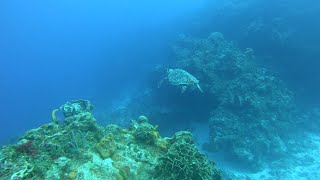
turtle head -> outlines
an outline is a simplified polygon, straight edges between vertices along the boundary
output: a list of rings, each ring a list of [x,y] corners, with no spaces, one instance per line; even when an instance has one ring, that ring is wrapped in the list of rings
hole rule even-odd
[[[167,73],[171,73],[173,70],[174,69],[170,69],[168,68],[166,69]]]

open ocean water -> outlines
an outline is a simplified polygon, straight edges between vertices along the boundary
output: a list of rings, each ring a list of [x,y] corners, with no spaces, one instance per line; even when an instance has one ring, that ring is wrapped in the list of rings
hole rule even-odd
[[[118,146],[117,152],[127,161],[111,156],[104,156],[100,147],[104,137],[113,142],[108,135],[97,135],[98,130],[89,129],[87,133],[80,129],[76,132],[67,128],[69,115],[62,105],[72,109],[79,103],[85,112],[92,112],[98,124],[104,127],[114,124],[131,132],[136,127],[131,120],[148,118],[148,122],[154,125],[162,137],[170,137],[179,131],[191,131],[194,144],[207,159],[215,162],[215,168],[219,169],[222,179],[282,179],[287,180],[298,179],[315,180],[320,179],[320,39],[320,3],[313,0],[271,0],[267,1],[251,0],[197,0],[161,0],[77,1],[1,0],[0,8],[0,145],[4,147],[0,153],[0,179],[52,179],[55,171],[69,176],[54,176],[58,179],[157,179],[220,179],[216,176],[194,175],[203,171],[192,166],[193,174],[184,169],[180,171],[188,175],[176,174],[175,169],[167,169],[156,163],[163,162],[154,155],[154,159],[141,160],[142,165],[146,160],[157,172],[146,175],[151,169],[142,169],[139,177],[139,168],[127,163],[130,154],[122,155],[121,145],[105,145],[105,149]],[[79,142],[70,140],[69,146],[46,159],[47,171],[33,166],[40,154],[46,152],[36,140],[24,135],[27,131],[55,121],[56,117],[69,137],[76,139],[81,136],[83,145],[87,136],[90,142],[82,147]],[[71,147],[86,155],[83,160],[69,166],[74,169],[65,169],[57,161],[63,157],[72,159],[78,156],[69,151]],[[89,174],[85,169],[89,161],[94,164],[89,167],[95,167],[98,161],[93,152],[100,155],[99,163],[109,167],[112,160],[115,170]],[[43,142],[54,140],[48,138],[50,133],[39,131]],[[166,145],[164,153],[169,154],[174,146]],[[150,131],[160,141],[155,144],[165,141]],[[146,138],[145,143],[149,144],[150,139]],[[36,154],[33,145],[39,149]]]

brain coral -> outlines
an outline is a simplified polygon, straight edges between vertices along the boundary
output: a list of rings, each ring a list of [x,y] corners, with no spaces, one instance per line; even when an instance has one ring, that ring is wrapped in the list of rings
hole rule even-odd
[[[214,163],[207,160],[204,154],[200,153],[194,144],[183,142],[176,142],[171,145],[167,153],[163,155],[163,156],[159,158],[159,163],[156,167],[157,175],[157,179],[163,179],[170,180],[168,179],[191,180],[195,179],[200,180],[208,180],[215,179],[213,180],[221,179],[220,173],[214,169]]]

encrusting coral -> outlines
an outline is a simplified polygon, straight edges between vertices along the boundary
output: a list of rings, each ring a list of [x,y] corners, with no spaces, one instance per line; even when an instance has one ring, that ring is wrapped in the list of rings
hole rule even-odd
[[[65,116],[64,121],[60,124],[55,121],[44,125],[38,128],[30,130],[24,134],[18,144],[3,146],[0,151],[0,179],[29,179],[33,180],[44,179],[55,179],[78,180],[86,179],[99,180],[124,180],[147,179],[163,179],[167,176],[163,174],[169,170],[170,160],[174,160],[175,164],[183,169],[170,172],[171,178],[175,177],[181,179],[219,179],[221,174],[214,168],[214,163],[206,159],[204,155],[200,153],[193,143],[191,133],[185,138],[177,133],[173,138],[161,138],[156,126],[149,124],[147,117],[141,116],[135,121],[133,121],[129,129],[123,129],[117,126],[111,124],[105,127],[99,126],[90,111],[93,107],[89,101],[81,100],[68,103],[61,108]]]

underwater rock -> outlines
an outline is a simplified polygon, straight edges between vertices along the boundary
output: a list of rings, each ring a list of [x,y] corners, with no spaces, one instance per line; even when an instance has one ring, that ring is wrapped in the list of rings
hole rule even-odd
[[[176,159],[175,163],[181,162],[186,164],[181,164],[183,174],[175,170],[172,177],[185,177],[186,174],[192,177],[202,177],[209,180],[211,175],[218,175],[213,172],[218,172],[214,166],[213,162],[207,160],[205,156],[199,152],[194,144],[187,144],[187,142],[192,142],[192,135],[187,132],[182,132],[171,138],[162,138],[157,130],[157,126],[150,125],[146,116],[140,116],[136,121],[132,121],[129,129],[123,129],[116,125],[111,124],[106,127],[103,127],[97,124],[95,119],[89,111],[85,111],[71,115],[67,115],[61,125],[52,122],[35,129],[28,131],[16,145],[10,145],[1,147],[0,152],[0,179],[58,179],[75,180],[92,179],[99,180],[112,179],[125,180],[148,179],[161,180],[164,176],[156,176],[161,168],[161,174],[166,173],[168,162],[163,160],[164,157]],[[188,150],[187,154],[183,154]]]
[[[63,113],[65,118],[76,115],[80,113],[86,112],[90,112],[92,111],[94,107],[91,103],[90,101],[86,100],[73,100],[70,102],[68,102],[61,106],[60,109],[61,109]]]

